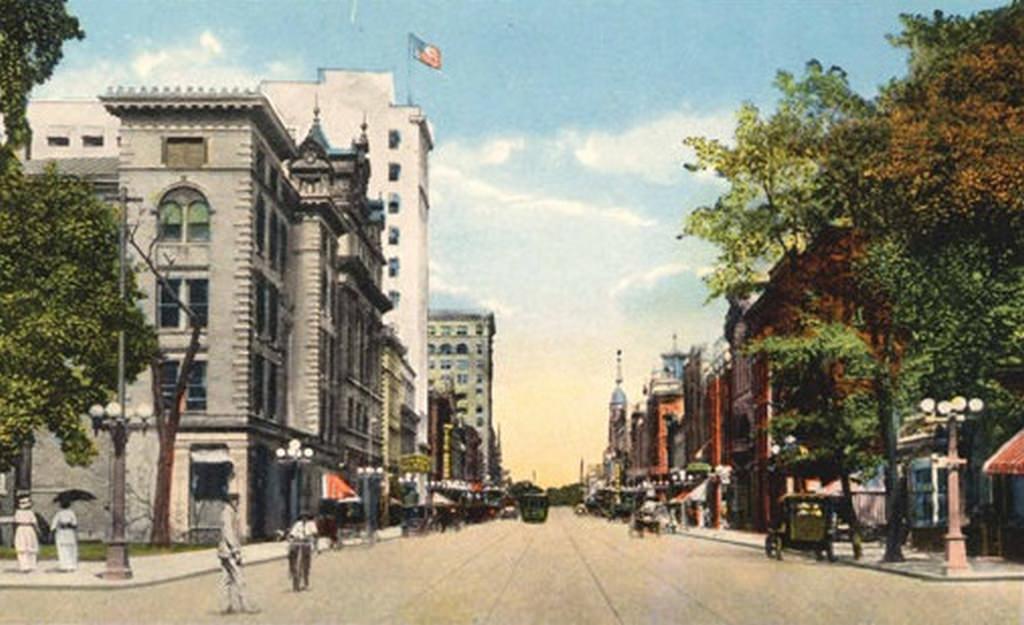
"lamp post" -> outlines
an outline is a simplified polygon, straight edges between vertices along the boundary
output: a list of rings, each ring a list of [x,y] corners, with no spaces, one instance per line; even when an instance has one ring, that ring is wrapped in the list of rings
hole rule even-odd
[[[929,421],[947,421],[948,451],[943,463],[947,470],[947,518],[948,528],[945,536],[946,568],[948,573],[960,573],[969,569],[966,553],[965,538],[962,532],[960,512],[959,467],[966,464],[966,460],[959,457],[958,446],[957,425],[967,419],[967,411],[976,414],[984,409],[984,402],[977,398],[968,399],[958,395],[951,399],[937,402],[929,397],[921,401],[919,407]]]
[[[379,507],[378,496],[381,480],[384,474],[383,467],[364,466],[357,469],[357,474],[363,485],[362,491],[367,538],[370,544],[375,543],[377,524],[377,511]]]
[[[111,471],[112,493],[111,509],[112,519],[111,533],[106,550],[106,568],[99,576],[107,579],[128,579],[132,577],[127,542],[125,537],[126,523],[125,515],[126,469],[126,447],[129,434],[132,430],[146,431],[153,413],[152,407],[147,404],[141,404],[124,410],[122,404],[114,400],[105,406],[96,403],[88,410],[94,434],[102,430],[110,433],[114,451],[114,457]],[[123,397],[124,388],[122,376],[121,381],[121,393]]]
[[[299,483],[300,465],[311,462],[315,451],[309,447],[303,446],[300,440],[293,438],[288,443],[286,447],[278,447],[275,452],[277,462],[287,465],[291,469],[289,512],[289,525],[298,517],[299,498]]]

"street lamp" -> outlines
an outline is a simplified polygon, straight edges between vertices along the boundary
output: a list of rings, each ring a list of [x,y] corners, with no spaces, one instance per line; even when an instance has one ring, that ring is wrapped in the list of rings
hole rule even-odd
[[[289,467],[291,472],[289,523],[294,522],[298,515],[299,499],[299,485],[300,465],[310,463],[314,455],[314,449],[304,446],[298,438],[292,438],[285,447],[278,447],[275,451],[276,461]]]
[[[105,406],[97,404],[90,407],[89,414],[94,434],[102,430],[110,433],[114,450],[114,461],[112,467],[112,498],[111,507],[112,521],[111,534],[106,551],[106,568],[99,576],[107,579],[128,579],[132,577],[127,542],[125,537],[126,521],[125,499],[126,487],[126,447],[129,434],[132,430],[147,431],[154,409],[148,404],[140,404],[124,410],[121,403],[112,400]]]
[[[938,402],[931,398],[926,398],[920,402],[919,407],[926,415],[926,421],[934,422],[947,421],[948,451],[943,463],[947,469],[947,514],[948,528],[945,538],[947,573],[959,573],[969,569],[966,553],[965,540],[961,527],[959,481],[959,467],[967,462],[958,455],[957,424],[965,421],[967,417],[966,411],[978,415],[984,408],[984,402],[976,397],[969,400],[958,395],[951,399]]]
[[[364,513],[368,541],[373,545],[376,537],[378,498],[380,483],[385,472],[382,467],[365,466],[357,468],[357,474],[363,485],[362,491],[363,495]]]

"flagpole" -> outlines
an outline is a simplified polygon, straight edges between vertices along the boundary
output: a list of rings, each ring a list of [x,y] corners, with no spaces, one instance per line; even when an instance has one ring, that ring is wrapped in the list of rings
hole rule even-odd
[[[413,102],[412,95],[411,70],[411,61],[413,48],[412,37],[414,36],[410,32],[407,37],[406,70],[407,68],[407,104],[411,107]]]

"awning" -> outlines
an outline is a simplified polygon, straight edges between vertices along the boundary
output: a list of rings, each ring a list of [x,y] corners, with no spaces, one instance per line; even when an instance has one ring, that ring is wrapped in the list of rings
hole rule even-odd
[[[190,454],[191,462],[195,464],[211,464],[232,463],[228,451],[226,447],[219,447],[215,448],[205,448],[191,449]]]
[[[985,462],[983,466],[984,472],[991,475],[1024,475],[1024,430],[1021,430],[1001,447],[998,451]]]
[[[339,475],[332,473],[327,473],[322,476],[322,498],[338,501],[358,499],[356,491]]]
[[[434,493],[433,496],[432,502],[435,507],[452,507],[456,505],[454,502],[442,494],[440,493]]]
[[[707,480],[701,482],[698,486],[689,491],[684,491],[671,500],[671,503],[679,504],[690,501],[697,502],[704,502],[706,498]]]

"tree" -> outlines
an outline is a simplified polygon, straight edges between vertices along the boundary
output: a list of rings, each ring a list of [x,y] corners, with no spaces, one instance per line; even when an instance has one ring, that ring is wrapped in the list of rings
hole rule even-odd
[[[754,105],[746,103],[738,110],[734,145],[703,137],[687,137],[684,142],[696,151],[696,163],[686,165],[690,171],[711,170],[729,183],[729,190],[720,196],[713,205],[697,207],[685,220],[684,233],[702,238],[716,245],[721,251],[712,273],[706,278],[711,298],[722,296],[745,296],[764,287],[769,270],[781,259],[795,257],[822,228],[842,219],[829,204],[818,201],[821,194],[818,174],[828,129],[848,118],[866,115],[872,107],[850,89],[845,73],[837,66],[825,71],[818,61],[810,61],[803,79],[797,80],[787,72],[778,72],[775,84],[781,95],[777,109],[766,118]]]
[[[161,352],[155,351],[150,361],[151,379],[151,389],[154,402],[158,439],[158,453],[156,469],[156,482],[152,506],[152,517],[151,544],[165,546],[170,544],[170,507],[176,437],[179,429],[188,381],[191,377],[196,356],[201,346],[201,335],[204,325],[198,314],[180,298],[170,283],[167,271],[161,269],[153,254],[158,239],[154,239],[144,250],[137,239],[137,228],[132,228],[129,237],[129,243],[143,262],[146,270],[154,277],[160,291],[174,303],[188,318],[189,343],[182,359],[171,400],[167,402],[163,392],[162,365],[164,358]]]
[[[89,183],[59,174],[52,167],[40,176],[26,177],[17,169],[0,174],[0,339],[0,469],[9,468],[23,448],[32,445],[36,431],[46,429],[58,437],[69,464],[86,465],[96,453],[82,417],[92,403],[106,403],[114,396],[117,386],[117,334],[123,328],[126,333],[126,375],[130,380],[147,365],[155,349],[155,337],[136,304],[143,296],[129,279],[127,301],[121,301],[118,284],[118,227],[113,209],[96,198]]]
[[[850,474],[874,475],[880,464],[877,411],[871,389],[877,363],[871,348],[860,334],[845,323],[823,321],[817,317],[806,316],[800,324],[801,328],[782,335],[769,336],[757,341],[750,351],[767,357],[772,369],[773,383],[779,390],[772,400],[776,409],[771,426],[773,433],[780,441],[791,435],[802,444],[795,450],[788,450],[783,457],[786,462],[795,466],[808,465],[820,476],[834,476],[840,479],[850,521],[855,534],[859,536],[859,526],[853,510]]]
[[[29,128],[25,116],[30,92],[33,87],[47,80],[62,57],[63,44],[66,40],[84,38],[77,19],[67,13],[64,0],[0,0],[0,115],[4,119],[3,139],[0,145],[0,173],[17,166],[16,151],[29,140]]]

